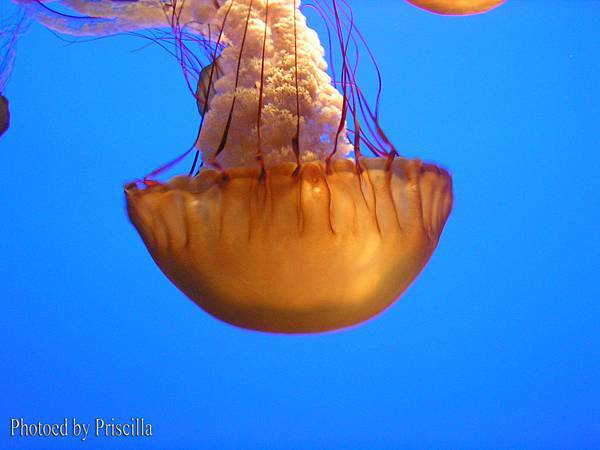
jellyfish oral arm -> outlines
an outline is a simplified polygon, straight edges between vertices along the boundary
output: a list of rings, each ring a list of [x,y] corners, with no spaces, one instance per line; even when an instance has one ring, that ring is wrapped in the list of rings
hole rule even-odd
[[[259,135],[256,111],[262,105],[260,137],[261,155],[267,165],[296,161],[295,146],[302,150],[299,156],[301,162],[323,160],[330,152],[335,143],[339,141],[339,158],[354,150],[344,133],[336,134],[342,115],[343,96],[333,87],[330,76],[326,72],[327,65],[319,38],[307,25],[305,17],[292,1],[273,0],[269,2],[245,0],[224,4],[218,14],[222,16],[228,11],[227,24],[224,28],[229,45],[218,60],[224,73],[215,84],[216,92],[209,101],[209,107],[198,143],[204,153],[205,163],[217,156],[221,167],[256,167]],[[249,23],[251,27],[240,26]]]

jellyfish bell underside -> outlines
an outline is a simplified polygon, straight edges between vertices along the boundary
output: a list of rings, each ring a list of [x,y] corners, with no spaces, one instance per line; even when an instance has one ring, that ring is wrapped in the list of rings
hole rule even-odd
[[[446,15],[469,15],[485,13],[503,4],[507,0],[405,0],[408,2],[418,7],[437,14]]]
[[[452,182],[448,173],[437,166],[399,157],[379,125],[379,100],[372,106],[357,83],[357,47],[365,40],[357,33],[347,2],[340,0],[318,0],[301,9],[300,0],[208,0],[123,2],[80,0],[65,0],[60,3],[92,18],[89,23],[49,17],[46,7],[34,13],[40,22],[56,31],[82,35],[94,35],[165,26],[165,8],[178,8],[167,21],[177,39],[178,55],[201,116],[200,129],[193,150],[197,150],[189,175],[177,176],[163,183],[151,176],[125,186],[127,213],[157,265],[183,293],[214,317],[243,328],[277,333],[311,333],[335,330],[359,324],[377,315],[397,300],[425,266],[436,247],[452,206]],[[303,13],[309,6],[323,18],[343,61],[336,68]],[[203,35],[203,52],[209,51],[208,62],[189,75],[195,59],[188,57],[193,35]],[[362,156],[367,148],[375,157]]]

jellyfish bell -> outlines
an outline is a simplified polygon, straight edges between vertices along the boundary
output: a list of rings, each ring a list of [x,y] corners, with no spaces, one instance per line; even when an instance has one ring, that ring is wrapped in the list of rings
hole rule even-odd
[[[444,15],[469,15],[485,13],[503,4],[507,0],[406,0],[408,3],[431,12]]]
[[[364,171],[357,173],[354,162],[340,159],[335,161],[329,174],[323,162],[310,162],[301,166],[300,173],[294,177],[295,163],[286,163],[269,168],[262,182],[258,169],[235,168],[228,171],[226,180],[220,171],[205,168],[197,177],[177,177],[167,183],[144,189],[128,186],[126,193],[129,216],[159,267],[185,294],[212,315],[237,326],[264,331],[298,333],[328,331],[361,323],[385,309],[399,297],[426,264],[435,248],[452,204],[450,176],[440,168],[417,161],[398,158],[388,167],[387,160],[371,158],[360,161]]]
[[[344,0],[306,2],[329,26],[330,49],[337,45],[342,64],[327,63],[319,36],[310,27],[298,0],[192,0],[170,3],[177,14],[168,16],[188,85],[197,102],[202,121],[194,146],[165,169],[195,153],[188,175],[177,176],[165,183],[156,180],[162,169],[126,186],[125,195],[129,217],[159,268],[185,294],[214,317],[243,328],[279,333],[308,333],[335,330],[365,322],[391,305],[420,273],[435,249],[452,206],[451,178],[446,171],[434,165],[400,157],[379,125],[378,98],[373,106],[358,85],[358,48],[365,43]],[[68,5],[96,20],[111,17],[111,24],[97,26],[93,21],[84,26],[44,19],[46,25],[74,34],[115,30],[116,24],[128,28],[155,27],[158,20],[155,2],[78,1]],[[208,63],[194,71],[189,50],[191,35],[202,35],[201,47],[208,56]]]

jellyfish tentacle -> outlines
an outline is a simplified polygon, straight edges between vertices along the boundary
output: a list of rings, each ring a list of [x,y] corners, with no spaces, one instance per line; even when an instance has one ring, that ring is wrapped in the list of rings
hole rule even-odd
[[[297,23],[297,0],[294,0],[293,22],[294,24],[293,28],[294,42],[294,73],[295,85],[296,107],[296,132],[292,139],[292,145],[296,160],[297,166],[294,175],[298,175],[300,168],[300,127],[301,121],[299,88],[298,71],[298,46]]]
[[[344,41],[344,39],[336,0],[332,0],[336,21],[337,32],[342,54],[342,83],[343,99],[341,116],[336,135],[333,148],[330,154],[327,156],[326,163],[328,174],[331,170],[331,159],[334,157],[338,150],[339,139],[346,126],[346,122],[348,107],[347,78],[347,53],[349,41]]]
[[[15,11],[10,13],[6,12],[6,18],[3,17],[0,21],[0,95],[4,93],[7,84],[13,69],[15,58],[17,42],[20,37],[28,27],[29,23],[25,14],[23,11]]]
[[[224,129],[220,144],[211,159],[211,164],[215,164],[219,155],[225,148],[232,122],[237,98],[237,93],[239,85],[241,66],[243,58],[243,54],[245,46],[250,18],[252,10],[253,0],[250,0],[244,30],[242,41],[240,49],[236,73],[235,83],[233,91],[233,96],[229,113],[226,125]]]
[[[233,6],[235,2],[231,1],[222,21],[212,57],[212,62],[216,61],[218,49],[222,41],[223,37],[223,33]],[[201,120],[197,136],[195,145],[197,149],[192,167],[190,174],[194,171],[200,152],[200,146],[199,142],[201,133],[206,119],[206,114],[203,114]],[[207,108],[211,100],[210,95],[210,88],[213,83],[214,70],[213,72],[214,65],[211,71],[207,87],[206,97],[205,101]]]
[[[259,180],[264,180],[266,173],[262,145],[262,127],[264,100],[265,69],[265,61],[267,40],[267,36],[269,16],[269,0],[266,0],[265,20],[263,37],[261,61],[260,84],[258,103],[257,124],[257,152],[256,157],[259,164],[260,171]]]
[[[26,0],[16,0],[27,13],[27,14],[46,27],[57,32],[77,36],[107,36],[129,31],[133,31],[146,28],[148,24],[133,23],[121,18],[113,17],[89,16],[77,16],[60,12],[52,9],[39,0],[30,1]],[[71,6],[66,2],[64,2],[66,6]],[[153,26],[158,26],[157,22]]]
[[[181,22],[195,24],[194,31],[200,34],[206,34],[205,24],[209,23],[209,18],[215,14],[217,8],[214,3],[208,0],[186,0],[182,1],[174,0],[169,3],[162,0],[142,0],[124,1],[100,0],[55,0],[55,2],[69,9],[87,15],[83,18],[56,11],[46,5],[44,0],[15,0],[25,7],[36,19],[48,27],[62,33],[82,36],[91,35],[101,36],[145,29],[167,27],[174,24],[175,19]]]
[[[386,159],[386,171],[390,171],[392,167],[394,161],[398,155],[395,149],[392,149],[392,150],[389,154]]]
[[[150,182],[150,183],[155,182],[151,179],[165,172],[171,168],[175,166],[186,158],[192,151],[195,147],[191,147],[183,153],[177,157],[170,161],[162,165],[158,168],[152,171],[143,177],[143,179],[139,180],[145,183]]]
[[[365,131],[361,126],[361,138],[366,141],[367,147],[375,156],[388,156],[389,152],[395,149],[379,125],[379,108],[383,85],[381,72],[373,53],[362,34],[354,22],[352,10],[345,0],[341,0],[336,6],[346,7],[335,15],[336,9],[326,4],[310,4],[322,17],[328,31],[331,26],[337,28],[341,25],[343,29],[347,29],[349,39],[351,39],[357,53],[359,45],[365,48],[375,70],[377,78],[377,94],[372,109],[357,81],[356,72],[358,66],[357,62],[351,72],[346,72],[350,80],[340,83],[350,87],[351,93],[351,100],[348,106],[354,118],[356,110],[360,112],[366,126]],[[344,63],[348,59],[347,55],[341,59]],[[328,10],[330,14],[325,13],[324,8]],[[341,41],[339,32],[337,41]],[[355,129],[359,129],[355,120]],[[353,98],[355,94],[358,104]],[[372,138],[367,137],[367,131]],[[390,150],[385,150],[386,146]]]

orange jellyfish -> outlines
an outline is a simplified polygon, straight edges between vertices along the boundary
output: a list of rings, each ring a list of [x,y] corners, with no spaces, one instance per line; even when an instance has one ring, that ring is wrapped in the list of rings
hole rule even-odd
[[[503,4],[507,0],[405,0],[408,2],[418,7],[438,14],[447,15],[468,15],[485,13]]]
[[[193,156],[191,169],[165,183],[155,180],[162,168],[125,188],[128,215],[157,265],[178,288],[208,313],[230,324],[249,329],[285,333],[323,332],[360,324],[386,309],[402,294],[426,265],[437,245],[452,206],[452,190],[450,174],[435,165],[400,157],[379,124],[380,84],[374,101],[360,88],[358,64],[362,53],[382,79],[345,0],[307,1],[301,6],[299,0],[268,0],[106,1],[67,0],[60,2],[86,16],[74,20],[63,15],[49,15],[47,5],[32,11],[41,22],[56,30],[81,35],[168,27],[189,87],[196,99],[202,120],[194,146],[167,167]],[[323,19],[328,31],[325,51],[317,33],[308,26],[306,12]],[[205,64],[198,64],[200,54],[206,58]]]

